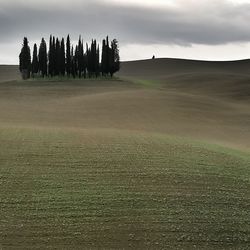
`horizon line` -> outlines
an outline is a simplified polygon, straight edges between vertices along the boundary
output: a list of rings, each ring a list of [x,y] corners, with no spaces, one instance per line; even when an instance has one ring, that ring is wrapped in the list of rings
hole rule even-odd
[[[155,59],[151,58],[139,59],[129,60],[119,61],[122,63],[135,62],[157,60],[177,60],[188,61],[205,62],[237,62],[250,60],[250,58],[235,59],[231,60],[218,60],[200,59],[183,58],[175,57],[155,57]],[[20,64],[2,64],[0,63],[1,66],[17,66]]]

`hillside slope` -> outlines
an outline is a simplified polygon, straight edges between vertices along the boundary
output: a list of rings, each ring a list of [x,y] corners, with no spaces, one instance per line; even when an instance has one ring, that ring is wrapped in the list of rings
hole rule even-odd
[[[166,77],[170,77],[174,75],[181,75],[197,73],[208,74],[208,73],[227,74],[237,74],[250,75],[250,70],[249,72],[250,64],[250,60],[230,61],[203,61],[195,60],[177,59],[173,59],[163,58],[161,59],[143,60],[124,62],[122,62],[121,68],[120,75],[125,76],[129,76],[140,77],[142,76],[155,79],[160,79]]]
[[[45,126],[88,128],[112,128],[130,130],[144,131],[182,136],[240,148],[250,148],[250,111],[249,107],[250,97],[250,76],[249,72],[250,64],[248,60],[231,62],[208,62],[174,59],[157,59],[122,63],[121,70],[118,75],[122,80],[86,81],[35,81],[31,80],[26,82],[21,81],[3,82],[4,80],[19,77],[17,65],[9,67],[4,66],[0,67],[2,82],[0,86],[0,104],[3,108],[1,112],[2,123],[30,126]]]
[[[195,93],[215,95],[221,97],[231,97],[238,100],[250,101],[250,60],[233,61],[223,62],[217,62],[201,61],[177,59],[156,59],[154,60],[147,60],[128,62],[122,63],[121,70],[118,75],[127,79],[148,83],[156,83],[165,88],[177,89],[180,91]]]
[[[21,78],[20,73],[18,67],[19,66],[13,65],[0,65],[0,83],[3,82],[15,80],[20,80]]]
[[[0,237],[0,249],[39,249],[54,248],[125,249],[248,249],[250,242],[250,211],[249,207],[250,193],[250,114],[248,94],[249,79],[247,62],[226,63],[216,68],[213,63],[167,60],[123,63],[119,79],[93,79],[83,80],[33,79],[26,81],[19,80],[18,67],[0,67]]]

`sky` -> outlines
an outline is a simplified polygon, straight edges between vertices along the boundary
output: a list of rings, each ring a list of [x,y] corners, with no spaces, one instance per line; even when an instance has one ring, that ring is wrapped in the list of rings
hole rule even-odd
[[[70,34],[72,42],[76,42],[80,34],[87,43],[93,38],[101,44],[102,39],[108,34],[111,39],[115,38],[119,41],[121,60],[125,61],[151,58],[154,54],[158,58],[166,57],[205,60],[233,60],[250,58],[250,0],[69,0],[0,0],[0,64],[17,64],[19,53],[21,49],[23,37],[27,36],[32,50],[34,42],[39,44],[43,36],[48,42],[50,34],[60,37],[65,37]]]

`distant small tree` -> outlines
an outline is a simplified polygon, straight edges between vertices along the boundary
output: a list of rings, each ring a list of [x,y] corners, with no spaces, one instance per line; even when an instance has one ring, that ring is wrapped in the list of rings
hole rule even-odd
[[[23,45],[21,51],[19,55],[19,69],[22,74],[23,79],[27,79],[30,78],[31,64],[31,59],[30,48],[28,44],[28,40],[27,37],[24,37],[23,41]]]
[[[38,73],[39,67],[38,57],[37,50],[37,46],[35,42],[33,50],[32,66],[32,75],[34,78],[34,75]]]

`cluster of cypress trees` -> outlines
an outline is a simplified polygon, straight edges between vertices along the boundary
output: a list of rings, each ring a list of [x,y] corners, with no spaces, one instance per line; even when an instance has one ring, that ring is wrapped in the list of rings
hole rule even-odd
[[[80,36],[78,43],[75,47],[71,44],[70,35],[67,36],[66,45],[66,49],[64,37],[60,40],[51,35],[49,43],[49,48],[48,50],[46,42],[43,37],[38,50],[37,44],[34,43],[32,61],[31,58],[30,48],[28,44],[28,39],[24,37],[22,49],[19,58],[19,68],[24,79],[37,76],[48,77],[60,76],[77,77],[81,78],[105,76],[113,76],[115,72],[119,71],[120,67],[120,61],[118,43],[116,39],[110,42],[108,37],[103,40],[102,46],[101,63],[100,60],[100,49],[96,40],[92,40],[90,47],[87,43],[84,51],[83,41]]]

